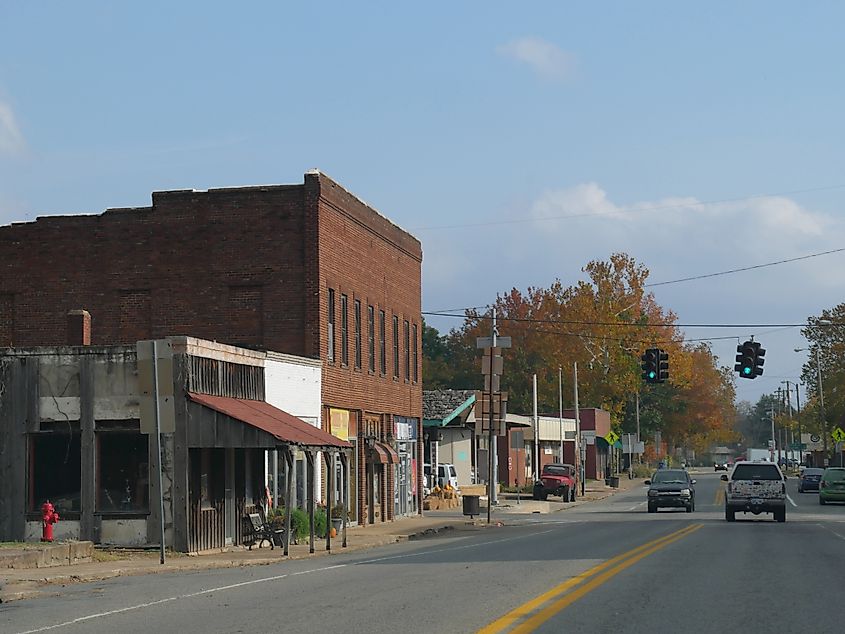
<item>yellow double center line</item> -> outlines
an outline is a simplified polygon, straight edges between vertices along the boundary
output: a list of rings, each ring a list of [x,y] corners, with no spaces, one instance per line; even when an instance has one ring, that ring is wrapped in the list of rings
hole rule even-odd
[[[514,633],[525,633],[532,632],[556,614],[591,591],[600,586],[616,575],[649,555],[690,534],[701,528],[703,524],[695,524],[642,545],[606,561],[589,569],[516,608],[478,631],[478,634],[494,634],[509,629]]]

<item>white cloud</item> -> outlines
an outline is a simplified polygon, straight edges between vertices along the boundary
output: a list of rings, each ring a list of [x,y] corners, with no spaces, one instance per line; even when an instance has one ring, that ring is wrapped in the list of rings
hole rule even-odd
[[[15,154],[23,150],[25,144],[23,136],[20,131],[16,122],[14,114],[10,106],[0,100],[0,154]]]
[[[498,49],[500,53],[515,60],[528,65],[540,75],[546,78],[559,80],[569,77],[575,69],[575,57],[548,41],[535,37],[523,37],[512,40]]]

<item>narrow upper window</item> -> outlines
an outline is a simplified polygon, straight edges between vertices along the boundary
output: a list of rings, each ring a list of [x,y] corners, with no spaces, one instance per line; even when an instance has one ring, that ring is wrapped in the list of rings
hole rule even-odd
[[[414,383],[418,382],[418,329],[417,324],[413,324],[413,335],[412,339],[413,351],[413,379]]]
[[[379,312],[379,327],[380,349],[380,371],[381,375],[386,375],[386,318],[385,311],[381,310]]]
[[[404,326],[403,334],[404,352],[404,378],[406,381],[410,380],[410,326],[408,320],[404,320],[403,326]]]
[[[399,348],[399,318],[395,314],[393,317],[393,327],[392,331],[393,337],[393,374],[394,378],[399,378],[400,371]]]
[[[362,344],[361,327],[361,301],[356,299],[354,302],[354,317],[355,339],[354,357],[355,363],[355,368],[360,369],[362,365],[362,352],[361,348]]]
[[[328,314],[327,318],[328,330],[328,340],[327,357],[330,362],[334,362],[335,356],[335,293],[334,289],[328,289]]]
[[[375,334],[374,332],[375,328],[374,307],[370,305],[368,308],[368,313],[367,317],[368,321],[368,355],[369,371],[373,373],[375,372]]]
[[[342,354],[341,361],[343,365],[348,365],[349,361],[348,354],[348,299],[347,295],[343,294],[341,296],[341,352]]]

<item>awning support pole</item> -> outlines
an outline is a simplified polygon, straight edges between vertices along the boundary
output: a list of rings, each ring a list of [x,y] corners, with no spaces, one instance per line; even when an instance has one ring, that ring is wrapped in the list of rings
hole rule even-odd
[[[285,462],[286,507],[285,522],[284,549],[284,555],[289,556],[289,549],[291,530],[291,519],[293,508],[290,503],[292,498],[292,480],[291,476],[292,468],[292,453],[289,445],[285,445],[283,451]]]
[[[326,550],[331,552],[331,525],[332,511],[334,492],[334,482],[335,478],[334,467],[334,452],[324,451],[324,457],[327,468],[327,494],[326,507],[327,519],[326,542]]]
[[[342,547],[347,548],[347,528],[349,509],[349,492],[348,485],[349,481],[348,472],[348,457],[346,451],[341,451],[339,454],[341,465],[341,484],[343,492],[342,498],[344,502],[342,517]]]
[[[310,531],[309,552],[313,554],[315,550],[315,467],[314,452],[310,450],[306,450],[307,466],[307,473],[306,482],[309,516]]]

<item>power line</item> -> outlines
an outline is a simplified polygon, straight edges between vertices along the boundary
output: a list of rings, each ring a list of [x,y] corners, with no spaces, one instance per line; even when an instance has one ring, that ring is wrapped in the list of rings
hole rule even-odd
[[[728,324],[722,323],[698,324],[694,323],[688,324],[667,322],[649,323],[621,322],[606,322],[571,320],[558,320],[499,316],[498,320],[525,323],[542,323],[562,325],[604,326],[650,328],[668,327],[685,328],[751,328],[789,328],[804,327],[809,325],[805,322],[797,323],[786,323]],[[423,315],[457,318],[490,319],[490,317],[483,315],[469,315],[440,312],[430,312],[422,311]],[[836,325],[838,324],[822,324],[822,326]]]
[[[844,252],[845,248],[839,248],[831,250],[777,261],[750,266],[732,269],[724,271],[659,282],[644,284],[644,287],[652,287],[715,277],[745,271],[769,267],[781,264],[804,260],[830,254]]]
[[[844,188],[844,184],[829,186],[793,190],[775,193],[751,195],[742,197],[705,201],[688,202],[680,204],[641,206],[635,206],[602,213],[586,213],[536,217],[527,217],[504,220],[446,225],[434,225],[426,227],[417,227],[411,229],[414,231],[425,231],[441,229],[450,229],[508,225],[537,221],[574,219],[588,217],[602,217],[624,215],[645,212],[662,211],[687,207],[698,207],[708,205],[747,201],[764,198],[839,189]]]

